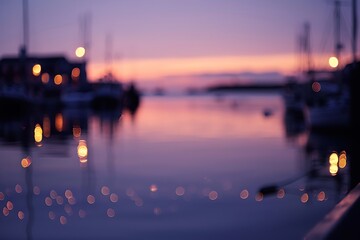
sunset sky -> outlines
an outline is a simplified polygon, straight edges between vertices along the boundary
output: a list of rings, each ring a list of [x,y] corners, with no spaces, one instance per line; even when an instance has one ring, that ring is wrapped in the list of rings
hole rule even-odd
[[[95,80],[109,71],[113,72],[117,78],[125,80],[136,79],[143,81],[163,78],[167,76],[178,76],[185,75],[251,72],[259,73],[276,72],[287,75],[296,73],[300,67],[297,41],[306,21],[310,23],[311,43],[314,65],[319,68],[327,65],[327,58],[332,55],[334,47],[333,35],[334,17],[334,5],[332,0],[163,0],[66,0],[58,1],[30,0],[29,5],[29,43],[28,50],[30,54],[63,54],[70,59],[76,59],[74,52],[78,46],[87,46],[88,74],[90,79]],[[0,5],[0,57],[17,54],[23,41],[22,20],[22,0],[1,0]],[[345,46],[343,56],[349,56],[351,49],[350,41],[351,35],[351,1],[347,1],[341,6],[342,20],[342,41]]]

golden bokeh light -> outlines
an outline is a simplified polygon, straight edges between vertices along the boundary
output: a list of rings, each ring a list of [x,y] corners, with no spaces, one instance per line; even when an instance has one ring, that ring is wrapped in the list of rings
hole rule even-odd
[[[40,143],[42,140],[43,135],[43,131],[40,125],[41,124],[37,124],[35,125],[34,134],[34,139],[36,143]]]
[[[21,162],[21,166],[24,168],[26,168],[30,166],[31,165],[31,161],[30,157],[26,157],[22,159]]]
[[[332,176],[335,176],[338,172],[338,166],[334,164],[332,164],[331,166],[330,164],[329,171]]]
[[[80,162],[85,163],[83,162],[87,162],[88,150],[87,145],[85,140],[80,140],[77,148],[77,152]]]
[[[63,80],[63,78],[60,74],[56,74],[58,75],[55,75],[54,80],[54,82],[57,86],[58,85],[62,84]]]
[[[339,63],[339,61],[337,57],[333,56],[329,58],[328,62],[330,67],[334,68],[338,67]]]
[[[85,48],[83,47],[78,47],[75,51],[75,55],[79,58],[84,57],[86,52]]]
[[[78,80],[78,79],[80,75],[80,69],[76,67],[77,68],[73,68],[71,74],[72,79],[74,80]]]
[[[346,153],[347,152],[343,151],[340,153],[339,160],[338,164],[339,168],[345,168],[347,164],[347,158]]]
[[[339,158],[337,153],[335,152],[334,152],[330,154],[329,159],[329,163],[332,165],[337,165],[338,163]]]
[[[33,75],[35,76],[39,76],[41,72],[41,65],[39,64],[35,64],[32,69]]]

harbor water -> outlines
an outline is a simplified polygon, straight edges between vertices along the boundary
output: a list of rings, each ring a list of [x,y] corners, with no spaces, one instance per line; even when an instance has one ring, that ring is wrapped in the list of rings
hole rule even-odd
[[[6,116],[1,118],[0,131],[0,239],[235,239],[302,239],[349,191],[349,165],[344,156],[349,148],[347,136],[340,132],[316,132],[308,130],[301,114],[286,111],[281,95],[277,92],[241,92],[237,93],[222,93],[187,96],[144,96],[137,110],[131,112],[125,109],[114,111],[96,111],[86,108],[66,108],[54,110],[33,112],[25,116]],[[332,153],[341,155],[335,169],[329,158]],[[275,191],[261,192],[264,187]]]

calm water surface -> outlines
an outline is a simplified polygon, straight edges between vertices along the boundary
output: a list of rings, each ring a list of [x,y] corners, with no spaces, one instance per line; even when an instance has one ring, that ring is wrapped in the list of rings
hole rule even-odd
[[[144,97],[139,109],[133,114],[125,110],[116,112],[94,112],[88,109],[64,109],[60,111],[35,112],[25,118],[2,119],[0,129],[0,207],[0,239],[261,239],[302,239],[307,232],[332,209],[347,191],[348,181],[347,167],[340,168],[334,177],[329,172],[328,155],[333,151],[347,150],[346,140],[338,136],[325,136],[307,131],[301,118],[286,112],[283,107],[282,98],[277,94],[257,94],[243,93],[234,95]],[[273,194],[261,195],[258,189],[273,184],[280,186]],[[313,169],[319,169],[316,173],[306,174]]]

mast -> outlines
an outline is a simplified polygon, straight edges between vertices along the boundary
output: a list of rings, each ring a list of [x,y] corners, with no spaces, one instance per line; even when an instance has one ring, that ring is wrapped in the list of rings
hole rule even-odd
[[[341,41],[341,25],[340,21],[341,17],[340,10],[340,2],[339,0],[335,0],[335,7],[334,11],[335,21],[334,27],[335,26],[334,32],[335,46],[335,56],[338,60],[340,64],[340,54],[343,47]]]
[[[357,0],[352,0],[352,55],[354,64],[357,60],[356,58],[357,46],[357,13],[356,15],[357,7]]]
[[[23,54],[26,54],[26,52],[29,42],[29,23],[28,6],[28,0],[23,0],[23,44],[22,48]]]

